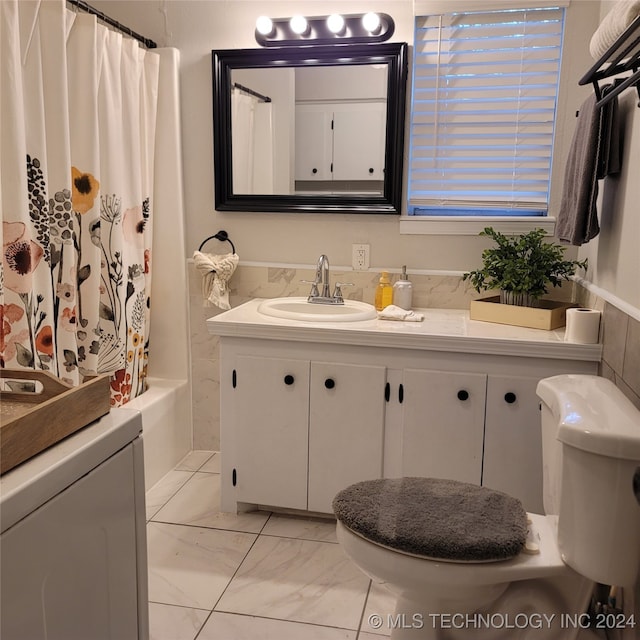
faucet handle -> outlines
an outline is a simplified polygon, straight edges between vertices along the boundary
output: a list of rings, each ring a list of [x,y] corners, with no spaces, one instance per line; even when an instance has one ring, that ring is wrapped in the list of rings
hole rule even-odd
[[[309,281],[311,280],[306,280],[302,279],[304,280],[300,280],[301,283],[310,284],[312,285],[311,290],[309,297],[319,297],[319,293],[318,288],[319,280]]]
[[[344,283],[336,282],[334,291],[333,295],[333,299],[337,302],[344,302],[344,300],[341,288],[344,286],[354,286],[354,283]]]

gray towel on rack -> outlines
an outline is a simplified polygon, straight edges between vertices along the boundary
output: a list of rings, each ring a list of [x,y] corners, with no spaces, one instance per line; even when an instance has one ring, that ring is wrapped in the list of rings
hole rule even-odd
[[[613,99],[606,107],[599,109],[596,105],[597,99],[594,93],[586,99],[580,108],[578,119],[565,169],[564,189],[557,221],[556,234],[561,241],[577,246],[584,244],[596,236],[600,230],[597,213],[596,203],[598,192],[598,179],[620,170],[619,127],[617,113],[617,98]]]
[[[601,108],[601,143],[599,151],[597,174],[598,179],[602,179],[609,175],[619,173],[621,169],[621,154],[622,148],[620,139],[621,129],[618,105],[618,98],[616,97]],[[615,88],[615,83],[603,86],[601,89],[603,97]]]

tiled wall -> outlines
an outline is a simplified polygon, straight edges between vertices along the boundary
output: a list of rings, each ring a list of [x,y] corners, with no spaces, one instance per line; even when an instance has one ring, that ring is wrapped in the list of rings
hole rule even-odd
[[[194,440],[194,449],[219,450],[219,381],[218,338],[207,334],[206,319],[222,312],[216,307],[204,307],[201,289],[201,277],[190,260],[189,264]],[[582,287],[570,284],[552,292],[553,299],[577,300],[582,306],[602,310],[601,340],[603,344],[603,358],[599,374],[612,380],[640,410],[640,322]],[[310,286],[299,281],[314,279],[314,271],[310,269],[240,266],[232,276],[230,301],[233,307],[255,297],[268,298],[284,296],[307,296]],[[458,276],[410,275],[414,290],[414,306],[426,308],[468,308],[470,300],[479,295]],[[354,287],[344,287],[345,296],[372,303],[379,275],[375,272],[331,271],[332,282],[352,282]],[[398,274],[391,274],[397,280]]]
[[[640,408],[640,321],[622,311],[612,304],[593,294],[582,287],[577,287],[576,299],[582,306],[602,310],[601,341],[603,345],[603,355],[600,367],[600,375],[612,380],[625,394],[639,410]]]

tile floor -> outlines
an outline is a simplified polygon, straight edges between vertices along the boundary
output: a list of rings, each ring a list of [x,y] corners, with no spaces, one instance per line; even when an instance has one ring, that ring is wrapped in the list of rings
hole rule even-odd
[[[394,599],[383,587],[374,584],[348,560],[337,543],[334,522],[317,519],[289,517],[261,512],[233,515],[219,512],[220,480],[219,453],[195,450],[147,492],[147,502],[150,618],[151,640],[334,640],[383,640],[390,632],[389,628],[373,629],[367,622],[369,615],[376,613],[384,617],[393,612]]]

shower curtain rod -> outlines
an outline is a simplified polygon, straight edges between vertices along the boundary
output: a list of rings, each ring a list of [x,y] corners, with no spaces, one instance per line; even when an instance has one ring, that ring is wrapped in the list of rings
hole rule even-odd
[[[266,103],[272,102],[271,98],[255,91],[239,83],[233,83],[233,87],[245,92],[257,98]]]
[[[69,3],[90,14],[97,16],[101,21],[131,37],[139,41],[146,47],[150,49],[157,48],[157,44],[153,41],[137,33],[93,7],[83,0],[65,0]]]

